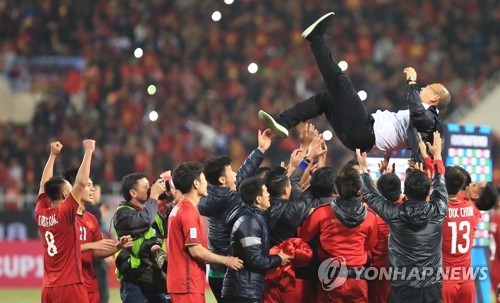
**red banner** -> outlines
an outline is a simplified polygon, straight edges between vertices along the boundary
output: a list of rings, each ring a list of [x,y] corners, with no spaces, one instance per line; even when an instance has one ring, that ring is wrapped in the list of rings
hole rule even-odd
[[[44,272],[43,263],[43,250],[42,243],[37,240],[30,240],[27,241],[0,242],[0,287],[41,287]]]

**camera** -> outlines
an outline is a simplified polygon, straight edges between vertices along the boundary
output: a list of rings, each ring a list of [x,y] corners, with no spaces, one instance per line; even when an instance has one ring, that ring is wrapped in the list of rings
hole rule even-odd
[[[155,266],[161,269],[165,272],[166,270],[167,256],[166,252],[162,248],[162,243],[158,238],[154,237],[149,239],[144,240],[139,250],[139,258],[146,263],[150,263]]]

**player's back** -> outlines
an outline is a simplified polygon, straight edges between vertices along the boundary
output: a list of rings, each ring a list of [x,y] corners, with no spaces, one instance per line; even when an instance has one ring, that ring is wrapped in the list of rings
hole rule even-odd
[[[455,202],[450,200],[447,214],[443,226],[443,233],[442,250],[443,262],[444,280],[456,280],[467,279],[468,271],[470,275],[471,259],[471,252],[478,223],[481,217],[480,211],[470,201],[462,200]],[[461,277],[457,276],[461,273],[465,275]]]
[[[44,251],[44,270],[43,287],[50,287],[82,283],[82,268],[80,247],[77,242],[75,226],[75,217],[78,204],[75,199],[71,194],[66,199],[59,207],[50,207],[50,199],[46,194],[42,194],[38,197],[35,218],[42,240]]]

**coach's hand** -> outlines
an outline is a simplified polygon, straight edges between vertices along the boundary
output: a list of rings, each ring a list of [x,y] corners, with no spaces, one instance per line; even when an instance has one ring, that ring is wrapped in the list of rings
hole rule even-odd
[[[406,79],[409,80],[417,82],[417,74],[414,68],[412,67],[408,67],[404,69],[404,73],[406,74]]]

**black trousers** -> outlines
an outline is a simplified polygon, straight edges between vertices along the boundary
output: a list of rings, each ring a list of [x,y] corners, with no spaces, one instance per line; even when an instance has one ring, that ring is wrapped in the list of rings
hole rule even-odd
[[[435,286],[423,288],[397,288],[391,287],[388,303],[442,303],[442,285],[435,285]]]
[[[348,148],[352,150],[359,148],[363,151],[368,151],[373,148],[375,141],[375,137],[373,129],[374,118],[368,114],[351,81],[342,71],[332,56],[330,49],[325,39],[321,38],[311,42],[311,48],[314,55],[327,89],[327,91],[322,92],[284,111],[276,118],[277,122],[289,129],[295,126],[299,123],[318,116],[324,114],[341,142]]]
[[[223,282],[223,278],[217,278],[209,277],[209,284],[215,298],[218,303],[222,303],[223,302],[221,297],[222,291]]]

